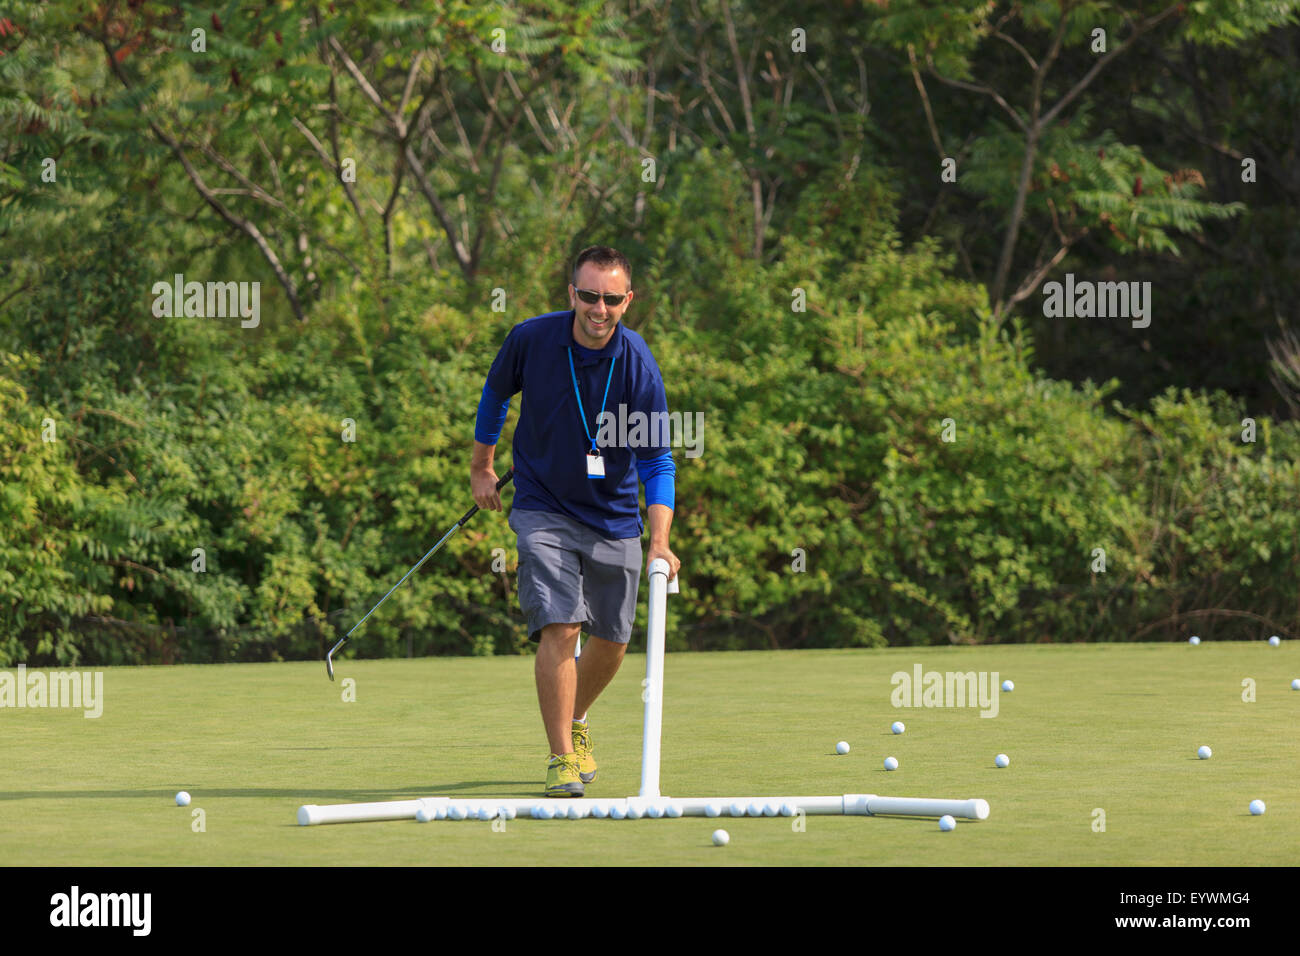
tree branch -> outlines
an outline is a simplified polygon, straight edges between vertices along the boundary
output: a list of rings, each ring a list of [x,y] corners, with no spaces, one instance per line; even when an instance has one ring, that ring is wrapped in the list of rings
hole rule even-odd
[[[1132,34],[1121,44],[1101,56],[1087,73],[1042,117],[1041,122],[1044,126],[1050,124],[1062,110],[1089,86],[1102,69],[1115,57],[1129,48],[1141,36],[1178,11],[1183,3],[1174,3],[1160,13],[1136,25]]]
[[[916,86],[921,97],[926,118],[931,137],[941,161],[947,156],[944,150],[933,114],[929,98],[919,71],[913,45],[909,43],[907,49],[912,74]]]
[[[952,87],[986,95],[993,99],[1012,119],[1016,126],[1024,132],[1028,132],[1028,126],[1020,116],[997,91],[990,87],[949,78],[939,73],[933,62],[932,56],[927,53],[926,62],[930,73],[941,82]]]
[[[467,279],[472,279],[474,271],[470,253],[441,201],[430,185],[423,166],[407,139],[407,125],[401,117],[390,112],[384,105],[382,99],[355,63],[333,36],[329,42],[358,87],[394,128],[401,143],[401,155],[415,178],[416,184],[447,236],[458,264]]]
[[[143,102],[137,102],[137,108],[155,136],[168,147],[180,162],[185,172],[206,203],[223,219],[253,240],[270,266],[277,280],[284,290],[298,322],[305,322],[306,318],[296,287],[266,238],[254,223],[237,215],[223,204],[207,185],[178,142],[163,130],[145,110]],[[107,36],[94,36],[105,52],[110,68],[125,89],[134,91],[116,58]]]

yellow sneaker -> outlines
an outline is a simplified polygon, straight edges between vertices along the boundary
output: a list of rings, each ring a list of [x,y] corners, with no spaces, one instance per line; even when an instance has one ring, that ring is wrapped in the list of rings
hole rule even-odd
[[[597,766],[593,756],[593,751],[587,722],[575,720],[572,723],[572,739],[574,751],[578,758],[579,776],[584,784],[592,782],[596,774]]]
[[[562,755],[550,754],[548,762],[545,796],[550,797],[583,797],[585,792],[584,784],[579,775],[577,754],[572,753]]]

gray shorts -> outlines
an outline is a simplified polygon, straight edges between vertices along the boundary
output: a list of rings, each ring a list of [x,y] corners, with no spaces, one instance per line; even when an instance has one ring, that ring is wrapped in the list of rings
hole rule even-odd
[[[610,539],[568,517],[554,513],[511,508],[508,523],[517,536],[519,602],[528,622],[529,640],[539,641],[542,627],[555,623],[580,623],[588,634],[622,644],[628,643],[634,622],[642,565],[642,548],[640,538]]]

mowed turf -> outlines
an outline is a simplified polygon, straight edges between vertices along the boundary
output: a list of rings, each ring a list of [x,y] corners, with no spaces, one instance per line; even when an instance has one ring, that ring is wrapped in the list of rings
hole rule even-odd
[[[1057,646],[676,654],[667,656],[661,792],[674,796],[835,795],[853,793],[988,800],[992,816],[942,834],[933,819],[850,817],[509,821],[501,833],[485,821],[394,822],[298,827],[299,805],[404,799],[433,795],[530,797],[541,793],[546,753],[529,658],[342,661],[331,685],[320,662],[105,669],[103,716],[91,720],[72,710],[0,709],[0,858],[6,865],[1228,865],[1291,865],[1300,839],[1300,694],[1288,686],[1300,673],[1300,645],[1256,643]],[[590,716],[599,772],[587,795],[622,798],[639,790],[644,656],[632,656]],[[996,671],[1016,689],[999,695],[997,717],[981,718],[979,708],[894,708],[890,675],[918,664],[926,671]],[[732,834],[729,847],[712,847],[709,834],[720,825]],[[1255,797],[1267,802],[1267,815],[1253,818],[1246,808]],[[343,702],[344,678],[355,679],[355,702]],[[172,802],[181,788],[194,795],[190,809]],[[1255,702],[1242,700],[1245,678],[1255,680]],[[899,758],[899,771],[882,770],[886,755]],[[1011,756],[1009,769],[993,766],[998,752]],[[1210,761],[1195,758],[1202,743],[1214,749]],[[846,757],[833,752],[841,738],[853,746]],[[893,720],[906,722],[904,736],[889,733]]]

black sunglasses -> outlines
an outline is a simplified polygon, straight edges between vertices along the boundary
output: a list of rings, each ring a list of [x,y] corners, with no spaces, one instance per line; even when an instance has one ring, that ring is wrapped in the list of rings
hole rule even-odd
[[[612,308],[618,307],[626,298],[628,294],[601,293],[594,291],[579,289],[575,289],[578,296],[585,304],[595,304],[603,297],[606,306]]]

